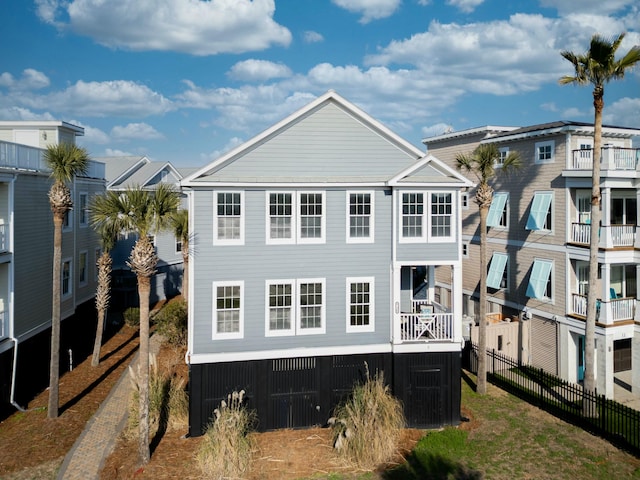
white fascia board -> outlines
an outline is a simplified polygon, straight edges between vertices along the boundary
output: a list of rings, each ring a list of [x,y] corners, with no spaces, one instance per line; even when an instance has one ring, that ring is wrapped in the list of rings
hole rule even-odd
[[[388,183],[391,186],[405,186],[406,184],[399,182],[404,178],[410,175],[417,170],[429,163],[434,164],[436,168],[460,181],[462,183],[450,182],[434,182],[425,184],[431,186],[441,185],[443,186],[451,184],[457,187],[473,187],[476,185],[463,175],[436,158],[435,156],[428,154],[390,179]]]
[[[123,181],[135,172],[139,168],[141,163],[145,164],[147,163],[151,163],[150,159],[146,156],[142,156],[142,157],[116,178],[110,182],[107,183],[106,188],[108,191],[114,185]]]
[[[218,182],[210,181],[208,182],[197,182],[188,184],[188,187],[195,189],[202,187],[218,187],[259,188],[326,188],[341,187],[349,188],[372,187],[379,187],[383,188],[388,186],[387,182],[356,183],[348,182],[269,182],[265,183],[261,182],[232,181]],[[461,185],[455,184],[456,188]]]
[[[143,183],[142,181],[141,187],[144,187],[157,175],[167,166],[177,178],[177,184],[180,184],[182,177],[180,173],[174,168],[170,162],[164,162],[166,163],[161,163],[157,169],[153,171],[153,172]]]
[[[522,127],[508,126],[493,126],[490,125],[486,126],[478,127],[446,133],[422,139],[422,144],[428,145],[429,143],[442,141],[474,135],[481,133],[485,133],[489,134],[493,132],[505,132],[519,129]]]

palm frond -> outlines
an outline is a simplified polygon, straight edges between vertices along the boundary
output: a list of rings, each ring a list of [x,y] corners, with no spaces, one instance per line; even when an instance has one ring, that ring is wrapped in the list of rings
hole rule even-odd
[[[88,166],[89,156],[85,149],[72,144],[64,143],[60,143],[47,146],[43,156],[44,161],[51,170],[51,177],[57,182],[63,182],[70,181],[74,176],[86,174]]]

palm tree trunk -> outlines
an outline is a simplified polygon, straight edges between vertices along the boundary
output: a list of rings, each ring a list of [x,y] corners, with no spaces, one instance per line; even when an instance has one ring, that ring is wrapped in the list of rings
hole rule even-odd
[[[150,458],[149,437],[149,359],[150,352],[149,345],[149,330],[150,332],[149,319],[150,277],[142,276],[138,276],[138,289],[140,308],[140,327],[139,361],[138,365],[140,383],[139,388],[139,460],[141,465],[147,464]]]
[[[488,206],[479,206],[480,224],[480,264],[479,309],[478,351],[478,361],[477,384],[476,390],[478,394],[485,395],[487,390],[487,357],[486,353],[487,333],[486,316],[487,294],[487,239],[487,225]]]
[[[104,328],[105,310],[101,308],[98,311],[98,320],[97,325],[91,364],[94,367],[98,366],[100,362],[100,353],[102,341],[102,335]]]
[[[60,336],[61,296],[61,265],[62,243],[62,227],[64,215],[54,213],[53,217],[54,229],[53,273],[52,278],[52,312],[50,366],[50,377],[48,407],[48,419],[58,418],[59,400]]]
[[[112,262],[111,258],[108,252],[103,252],[98,262],[98,286],[96,296],[96,306],[98,313],[98,319],[91,364],[94,367],[99,365],[100,359],[100,353],[104,328],[106,314],[109,302],[110,279]]]
[[[596,391],[595,380],[595,330],[597,313],[598,281],[598,262],[600,223],[601,217],[600,192],[601,135],[602,125],[603,91],[595,87],[593,95],[595,113],[594,128],[594,150],[592,172],[591,224],[590,229],[589,274],[589,284],[587,300],[587,315],[585,329],[585,368],[584,389],[592,392]],[[592,416],[596,414],[589,405],[585,402],[584,408],[586,413]]]

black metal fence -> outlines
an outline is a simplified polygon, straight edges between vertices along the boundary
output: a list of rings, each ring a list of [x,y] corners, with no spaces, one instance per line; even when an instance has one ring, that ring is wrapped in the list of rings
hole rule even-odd
[[[524,364],[501,353],[494,350],[487,350],[487,377],[488,381],[557,417],[581,427],[610,441],[617,446],[640,456],[640,411],[628,407],[596,393],[584,390],[582,386],[568,382],[539,368]],[[478,346],[467,341],[463,354],[463,367],[473,373],[477,373],[478,357]]]

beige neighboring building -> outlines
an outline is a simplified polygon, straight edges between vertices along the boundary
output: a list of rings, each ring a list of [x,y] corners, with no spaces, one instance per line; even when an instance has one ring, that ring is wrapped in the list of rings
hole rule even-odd
[[[521,359],[573,382],[582,381],[584,374],[584,338],[588,276],[591,175],[593,152],[593,124],[560,121],[521,128],[488,126],[444,134],[424,139],[427,151],[451,166],[455,166],[456,153],[469,153],[481,143],[495,143],[503,154],[513,151],[520,152],[524,167],[510,176],[499,175],[493,181],[494,197],[488,218],[488,310],[493,321],[488,339],[490,348],[516,350]],[[640,238],[638,234],[640,186],[640,149],[632,148],[633,137],[640,136],[640,129],[604,126],[601,173],[602,217],[599,259],[599,315],[596,330],[597,391],[613,399],[615,376],[633,384],[633,391],[640,390],[640,340],[636,338],[640,333],[637,303],[640,268]],[[477,310],[479,275],[479,212],[474,200],[475,190],[469,190],[463,202],[463,305],[468,319],[473,319]],[[447,299],[448,279],[443,276],[440,280],[441,299]],[[636,369],[632,370],[633,356]]]

